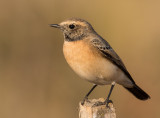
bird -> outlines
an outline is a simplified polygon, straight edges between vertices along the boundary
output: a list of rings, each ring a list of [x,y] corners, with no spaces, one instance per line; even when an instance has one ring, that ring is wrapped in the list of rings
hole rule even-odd
[[[99,85],[111,85],[111,87],[108,95],[106,99],[103,103],[98,103],[97,105],[105,104],[107,107],[110,102],[111,102],[110,97],[115,84],[117,84],[121,85],[131,93],[137,98],[141,100],[146,100],[150,98],[150,96],[136,84],[126,67],[119,56],[117,54],[106,40],[101,37],[94,29],[90,23],[85,20],[78,18],[70,18],[66,20],[65,20],[58,24],[50,24],[51,27],[57,28],[61,30],[63,34],[64,38],[63,50],[64,56],[66,60],[69,65],[73,70],[76,73],[82,78],[92,83],[93,83],[93,87],[91,89],[86,95],[81,103],[83,105],[88,98],[92,91]]]

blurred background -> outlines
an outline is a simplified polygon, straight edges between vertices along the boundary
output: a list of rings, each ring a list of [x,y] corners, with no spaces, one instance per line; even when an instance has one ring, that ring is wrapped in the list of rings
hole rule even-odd
[[[73,72],[64,59],[62,50],[63,42],[63,36],[61,32],[48,26],[48,24],[59,23],[64,20],[71,17],[78,17],[89,21],[100,35],[109,42],[122,59],[131,74],[138,85],[144,89],[151,96],[150,100],[144,102],[137,99],[128,92],[121,86],[117,85],[114,90],[111,97],[115,105],[118,118],[159,118],[160,107],[160,60],[160,13],[159,0],[148,0],[144,1],[134,0],[129,1],[125,0],[116,1],[104,0],[99,1],[97,0],[76,0],[13,0],[1,0],[0,9],[0,118],[78,118],[78,104],[93,85],[83,80]],[[89,98],[98,98],[102,97],[106,98],[108,94],[110,86],[103,86],[97,88]]]

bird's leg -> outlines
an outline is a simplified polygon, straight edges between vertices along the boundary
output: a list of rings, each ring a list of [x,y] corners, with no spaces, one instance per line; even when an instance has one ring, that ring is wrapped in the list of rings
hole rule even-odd
[[[81,105],[84,105],[85,100],[89,98],[88,97],[91,93],[97,86],[96,83],[86,95],[81,103]]]
[[[108,108],[108,106],[109,103],[113,103],[112,100],[109,99],[113,89],[115,85],[115,82],[113,82],[111,86],[111,88],[107,97],[107,98],[104,103],[105,103]]]
[[[113,89],[115,85],[115,82],[113,82],[111,86],[111,88],[107,97],[105,101],[103,102],[98,102],[93,105],[95,106],[106,105],[108,107],[109,102],[110,103],[113,103],[112,100],[109,99]]]

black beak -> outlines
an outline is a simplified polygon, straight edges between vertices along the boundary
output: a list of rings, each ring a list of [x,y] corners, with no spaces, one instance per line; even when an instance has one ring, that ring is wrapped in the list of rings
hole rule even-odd
[[[56,24],[50,24],[50,27],[60,28],[60,25]]]

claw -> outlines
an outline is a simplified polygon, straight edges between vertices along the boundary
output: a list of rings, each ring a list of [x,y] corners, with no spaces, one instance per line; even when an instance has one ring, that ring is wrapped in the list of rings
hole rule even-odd
[[[81,105],[84,105],[85,101],[89,99],[86,97],[82,100]]]
[[[81,105],[84,105],[85,100],[84,99],[81,103]]]
[[[109,107],[109,103],[113,103],[113,101],[111,100],[107,100],[106,103],[106,107]]]

